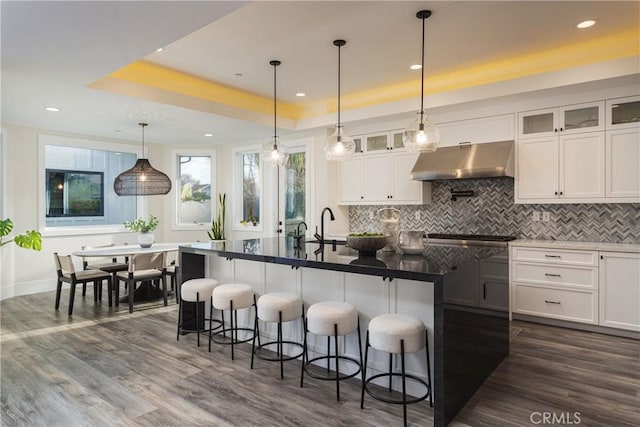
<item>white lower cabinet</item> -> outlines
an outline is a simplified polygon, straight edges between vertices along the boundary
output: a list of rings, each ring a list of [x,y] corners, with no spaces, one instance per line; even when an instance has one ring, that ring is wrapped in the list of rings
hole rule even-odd
[[[511,308],[513,313],[591,324],[640,332],[640,254],[635,253],[594,251],[511,246],[510,251],[510,263]]]
[[[600,252],[599,268],[600,286],[600,325],[636,331],[640,331],[640,254],[605,252]]]
[[[524,248],[512,247],[510,251],[511,257],[511,270],[512,312],[522,314],[598,325],[598,275],[597,252],[593,251],[551,250],[543,248]]]

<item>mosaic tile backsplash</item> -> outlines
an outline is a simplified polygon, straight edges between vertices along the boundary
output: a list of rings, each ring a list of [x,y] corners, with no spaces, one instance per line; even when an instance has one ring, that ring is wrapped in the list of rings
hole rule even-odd
[[[432,204],[417,206],[393,206],[401,211],[400,229],[422,229],[430,233],[449,233],[513,235],[519,238],[628,243],[640,243],[640,204],[589,204],[533,205],[514,204],[514,182],[512,178],[439,181],[432,182]],[[349,227],[351,232],[381,231],[380,224],[375,215],[378,209],[389,206],[349,206]],[[451,190],[465,191],[470,190],[475,192],[475,197],[460,197],[455,201],[451,201]],[[533,221],[533,211],[549,212],[551,217],[549,222]],[[372,212],[375,219],[369,219]]]

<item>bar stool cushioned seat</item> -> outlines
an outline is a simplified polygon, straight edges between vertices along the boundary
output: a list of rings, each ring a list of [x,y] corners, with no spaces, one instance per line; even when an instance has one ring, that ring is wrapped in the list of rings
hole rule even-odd
[[[301,388],[303,385],[305,372],[313,378],[324,380],[331,380],[336,382],[336,395],[338,402],[340,398],[340,381],[352,378],[362,371],[362,353],[359,320],[359,314],[356,308],[349,303],[337,301],[318,302],[309,307],[307,315],[304,344],[304,354],[301,375]],[[338,348],[338,336],[347,335],[357,331],[358,335],[359,358],[355,359],[339,353]],[[308,359],[306,333],[327,336],[327,355]],[[323,375],[311,369],[313,364],[325,360],[327,364],[326,373]],[[356,367],[355,373],[345,374],[340,372],[341,362],[347,362]],[[335,374],[329,374],[331,361],[335,362]],[[334,354],[331,354],[331,337],[334,337]]]
[[[302,342],[296,342],[284,339],[282,331],[282,323],[301,319],[304,326],[304,307],[301,298],[296,294],[284,292],[275,292],[262,295],[256,302],[257,315],[254,324],[254,336],[252,344],[253,349],[251,361],[251,369],[253,369],[254,356],[263,360],[280,362],[280,377],[284,380],[284,371],[283,362],[296,359],[304,354],[302,350],[303,346]],[[259,320],[266,322],[270,322],[277,323],[277,336],[275,341],[264,342],[260,342]],[[301,350],[293,355],[284,356],[284,344],[297,347]],[[274,357],[263,353],[262,350],[274,345],[276,346],[276,356]],[[256,338],[259,344],[256,347]]]
[[[399,314],[382,314],[372,319],[369,324],[369,338],[371,347],[388,353],[401,354],[401,339],[404,339],[404,352],[406,353],[418,351],[425,347],[426,342],[425,327],[424,323],[415,317]]]
[[[255,305],[254,291],[249,285],[236,283],[218,285],[214,288],[212,296],[211,309],[221,310],[222,314],[222,330],[218,331],[213,335],[210,330],[209,339],[209,351],[211,351],[211,343],[212,339],[216,343],[231,346],[231,357],[233,361],[235,357],[234,348],[236,344],[248,342],[253,340],[254,328],[241,327],[238,325],[237,310],[251,307]],[[230,310],[230,328],[225,327],[224,310]],[[238,331],[251,332],[249,336],[242,339],[238,338]],[[229,339],[227,339],[227,332],[231,333]],[[223,334],[224,340],[218,337]]]
[[[403,416],[404,426],[407,427],[407,405],[420,402],[428,397],[430,406],[432,406],[432,392],[429,349],[427,339],[427,331],[423,322],[416,317],[400,314],[390,313],[377,316],[370,321],[366,339],[366,345],[363,369],[363,377],[361,395],[361,409],[363,409],[365,392],[377,400],[389,403],[403,405]],[[374,375],[367,378],[367,367],[369,351],[369,347],[389,353],[389,372]],[[405,354],[419,351],[424,348],[426,355],[426,366],[427,382],[417,376],[406,372],[405,359]],[[415,398],[407,395],[406,388],[407,378],[421,385],[426,389],[424,394]],[[372,381],[383,378],[388,380],[388,392],[382,395],[381,388],[374,390],[368,387]],[[401,400],[391,396],[393,377],[400,378],[402,387]],[[393,372],[393,354],[400,355],[401,373]]]
[[[199,348],[200,342],[200,320],[206,320],[204,317],[204,313],[200,314],[200,302],[212,301],[211,300],[214,288],[220,283],[217,280],[208,278],[201,278],[197,279],[192,279],[183,283],[180,290],[180,302],[178,324],[177,341],[179,339],[181,328],[183,332],[191,332],[196,331],[198,335],[197,338],[197,345]],[[184,321],[182,301],[192,303],[196,303],[195,310],[195,320],[196,330],[186,330],[183,326]]]

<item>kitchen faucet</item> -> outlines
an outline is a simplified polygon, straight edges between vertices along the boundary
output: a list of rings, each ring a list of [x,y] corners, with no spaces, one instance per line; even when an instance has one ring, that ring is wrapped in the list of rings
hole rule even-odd
[[[304,224],[305,230],[309,230],[307,224],[303,221],[301,221],[297,226],[296,232],[295,232],[294,236],[293,236],[296,242],[296,243],[295,247],[299,249],[300,248],[300,242],[303,236],[300,231],[300,226]]]
[[[326,211],[328,211],[330,215],[330,220],[333,221],[335,220],[335,217],[332,211],[329,207],[326,207],[322,210],[321,215],[321,223],[320,234],[318,234],[316,225],[316,233],[315,231],[314,236],[322,245],[324,242],[324,215]]]

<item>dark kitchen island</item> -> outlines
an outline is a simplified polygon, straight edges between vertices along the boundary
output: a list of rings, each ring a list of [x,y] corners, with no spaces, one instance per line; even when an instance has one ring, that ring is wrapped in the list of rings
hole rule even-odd
[[[430,331],[429,343],[433,360],[434,426],[446,426],[509,352],[508,285],[508,248],[449,245],[428,245],[422,255],[400,255],[396,253],[378,251],[376,257],[359,257],[357,252],[340,244],[309,242],[298,243],[294,238],[263,238],[219,243],[209,242],[180,246],[181,283],[192,278],[213,277],[222,282],[241,282],[250,284],[257,292],[290,291],[300,294],[307,305],[324,300],[344,300],[355,305],[360,312],[363,329],[371,318],[384,312],[396,312],[415,315],[423,320]],[[426,376],[426,369],[416,358],[409,370],[418,375]],[[353,352],[357,346],[357,342],[345,341],[345,350]],[[374,372],[378,363],[381,371],[386,364],[373,359]],[[244,322],[251,324],[247,317]]]

